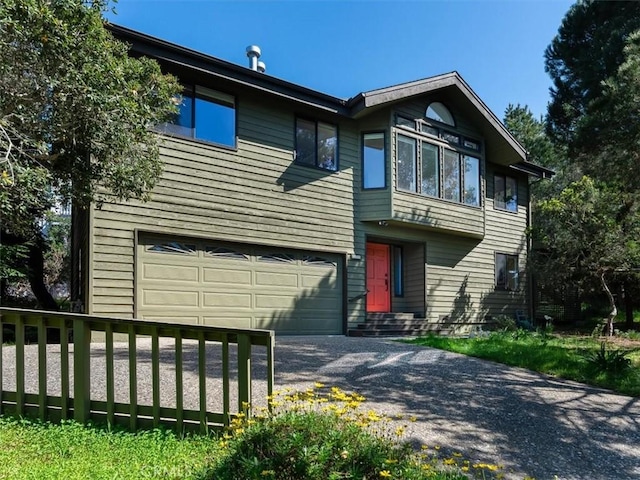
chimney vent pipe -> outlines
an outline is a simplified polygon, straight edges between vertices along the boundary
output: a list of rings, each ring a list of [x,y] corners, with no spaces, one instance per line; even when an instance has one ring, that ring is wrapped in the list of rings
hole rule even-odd
[[[249,68],[255,71],[258,71],[258,59],[261,55],[261,51],[259,47],[255,45],[251,45],[246,48],[246,53],[249,60]]]
[[[264,73],[266,70],[266,66],[264,62],[260,61],[258,61],[257,64],[257,71],[261,73]]]

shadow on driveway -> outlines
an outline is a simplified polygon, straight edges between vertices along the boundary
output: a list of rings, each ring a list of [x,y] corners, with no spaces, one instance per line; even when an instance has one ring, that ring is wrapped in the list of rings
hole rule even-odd
[[[409,440],[432,446],[439,445],[445,453],[460,452],[470,460],[502,464],[507,478],[523,478],[526,474],[540,480],[553,479],[555,474],[560,479],[620,480],[640,478],[640,399],[619,395],[577,383],[452,353],[385,340],[342,337],[278,337],[276,344],[276,387],[306,388],[318,381],[366,396],[368,406],[381,413],[413,415],[419,420],[411,425]]]

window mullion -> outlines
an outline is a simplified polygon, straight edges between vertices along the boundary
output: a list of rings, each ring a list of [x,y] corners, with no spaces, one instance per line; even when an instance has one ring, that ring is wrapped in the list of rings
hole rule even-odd
[[[439,150],[439,157],[438,161],[439,165],[438,175],[439,187],[439,198],[444,198],[444,148],[441,144],[438,148]]]
[[[422,193],[422,173],[423,175],[422,168],[422,140],[418,138],[416,144],[416,193]]]
[[[319,165],[318,166],[319,152],[319,123],[316,119],[315,124],[315,155],[314,164],[317,168]]]
[[[465,168],[466,166],[464,158],[465,156],[458,151],[458,162],[460,171],[459,180],[459,187],[460,193],[459,191],[460,202],[464,204],[465,202]]]
[[[196,93],[195,84],[190,85],[190,90],[191,112],[191,123],[192,137],[197,138],[196,125]]]

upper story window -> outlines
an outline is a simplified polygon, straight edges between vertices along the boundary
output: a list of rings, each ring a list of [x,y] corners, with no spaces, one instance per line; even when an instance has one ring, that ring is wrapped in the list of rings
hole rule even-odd
[[[420,120],[411,124],[402,117],[398,117],[397,126],[410,128],[411,132],[405,134],[406,128],[400,129],[396,136],[396,185],[397,189],[475,206],[480,206],[481,191],[480,174],[480,157],[476,154],[470,155],[467,150],[480,151],[480,141],[470,140],[456,133],[441,130]],[[415,129],[418,124],[419,130]],[[468,144],[463,143],[465,139]]]
[[[296,134],[295,161],[300,164],[308,165],[332,171],[336,171],[338,167],[338,131],[337,126],[327,123],[299,118],[296,118]]]
[[[513,212],[517,212],[518,203],[517,194],[517,179],[501,174],[494,174],[494,208]]]
[[[178,112],[172,121],[161,126],[160,130],[165,133],[175,134],[231,147],[236,147],[236,123],[235,98],[231,95],[197,85],[185,86]]]
[[[441,123],[455,127],[455,121],[453,116],[449,110],[445,105],[440,102],[432,102],[427,108],[425,113],[425,117],[429,119],[437,121]]]
[[[363,139],[362,143],[363,147],[363,188],[367,189],[382,188],[386,188],[386,166],[385,143],[385,136],[383,132],[378,132],[374,133],[367,133],[363,134]]]

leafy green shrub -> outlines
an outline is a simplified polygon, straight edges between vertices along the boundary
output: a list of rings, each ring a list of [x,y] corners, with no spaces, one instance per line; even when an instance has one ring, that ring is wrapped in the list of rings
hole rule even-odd
[[[426,453],[426,447],[419,453],[401,439],[408,425],[392,424],[390,418],[370,410],[366,411],[359,408],[364,398],[354,393],[346,393],[334,387],[329,391],[321,392],[322,384],[303,392],[277,392],[270,400],[271,411],[264,409],[253,418],[241,414],[233,420],[221,443],[226,452],[214,465],[206,477],[212,480],[255,480],[260,479],[295,480],[381,479],[388,478],[411,480],[433,479],[450,480],[468,479],[464,472],[472,472],[489,479],[500,467],[487,464],[472,464],[461,459],[459,452],[448,458],[440,460],[436,454]]]
[[[627,355],[631,352],[618,349],[607,349],[605,342],[601,342],[599,350],[591,351],[584,353],[585,358],[589,366],[597,373],[609,375],[622,375],[628,373],[631,369],[631,360]]]
[[[510,331],[514,331],[518,330],[515,319],[509,316],[505,315],[499,315],[495,317],[495,322],[497,330],[505,332]]]

